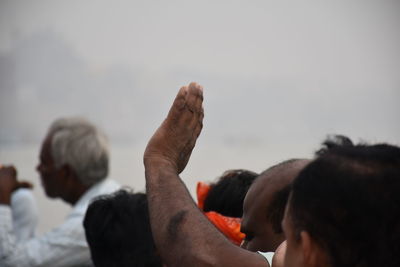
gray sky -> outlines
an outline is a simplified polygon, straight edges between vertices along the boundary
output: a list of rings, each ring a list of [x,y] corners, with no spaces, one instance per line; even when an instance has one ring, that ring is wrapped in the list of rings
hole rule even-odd
[[[200,177],[210,180],[229,168],[249,168],[260,172],[274,162],[292,157],[310,156],[327,134],[340,133],[359,141],[400,143],[400,1],[376,0],[277,1],[263,0],[143,1],[105,1],[101,0],[35,1],[1,0],[0,5],[0,152],[0,162],[18,161],[22,164],[32,157],[27,177],[33,176],[39,143],[51,121],[60,116],[83,115],[94,121],[107,132],[114,147],[134,146],[135,150],[127,150],[115,155],[114,175],[122,177],[129,171],[138,177],[142,176],[141,154],[148,139],[164,117],[179,87],[192,81],[200,82],[205,88],[205,116],[204,129],[187,175],[192,186]],[[7,152],[7,147],[34,144],[23,156],[17,151]],[[136,185],[143,188],[144,180],[140,178]]]
[[[204,85],[206,97],[206,139],[213,143],[227,142],[274,143],[318,143],[327,133],[345,133],[356,139],[398,142],[400,135],[399,113],[400,59],[400,5],[397,1],[164,1],[49,1],[1,1],[0,12],[0,88],[3,93],[0,104],[8,109],[0,117],[8,124],[0,132],[0,139],[2,143],[40,140],[46,127],[55,117],[69,115],[84,115],[95,121],[107,130],[115,142],[144,142],[164,115],[178,87],[193,80]]]

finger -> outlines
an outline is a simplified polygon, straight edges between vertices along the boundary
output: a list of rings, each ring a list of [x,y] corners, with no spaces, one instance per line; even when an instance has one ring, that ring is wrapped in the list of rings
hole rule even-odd
[[[196,131],[196,127],[197,129],[198,125],[202,125],[201,126],[203,125],[204,111],[203,107],[201,105],[200,111],[194,114],[193,115],[190,122],[189,121],[188,128],[191,129],[192,129]]]
[[[202,120],[200,120],[196,126],[195,130],[194,131],[194,135],[196,138],[194,139],[197,139],[201,133],[203,126]]]
[[[185,105],[185,98],[187,94],[187,86],[182,86],[184,87],[181,87],[177,94],[171,107],[168,114],[168,117],[177,117]]]
[[[25,181],[19,181],[21,182],[17,182],[16,187],[15,189],[26,188],[32,189],[33,188],[33,184],[29,182]]]
[[[191,83],[188,89],[188,93],[186,102],[186,106],[185,113],[189,114],[184,118],[186,119],[186,123],[190,129],[194,129],[198,123],[200,113],[202,112],[203,92],[202,86],[196,83]]]
[[[199,113],[198,112],[197,117],[194,123],[195,123],[193,127],[194,127],[194,134],[197,138],[199,136],[203,127],[204,111],[203,107],[201,107],[201,109]]]
[[[203,94],[203,87],[199,84],[195,83],[195,87],[196,85],[198,92],[197,90],[198,96],[196,106],[198,108],[202,108],[203,100],[204,99]]]
[[[203,90],[202,86],[196,83],[192,82],[191,84],[190,82],[188,89],[188,93],[186,97],[186,106],[190,111],[198,113],[201,109],[202,104],[203,100]]]
[[[198,115],[199,117],[199,122],[202,122],[204,119],[204,109],[202,105],[201,108],[201,109]]]
[[[189,145],[187,145],[193,149],[196,143],[198,138],[201,133],[203,126],[203,120],[204,116],[203,109],[202,109],[196,121],[197,123],[194,127],[193,133],[193,137],[190,141],[189,139]]]
[[[1,169],[3,175],[6,174],[4,175],[10,176],[16,178],[17,176],[17,171],[14,166],[10,165],[6,165],[6,166],[3,165]]]

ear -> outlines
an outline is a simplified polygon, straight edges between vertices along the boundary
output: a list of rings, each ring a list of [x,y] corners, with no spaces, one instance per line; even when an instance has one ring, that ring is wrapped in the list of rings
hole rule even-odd
[[[65,164],[63,164],[59,169],[59,176],[61,176],[63,180],[67,180],[69,178],[70,174],[70,169],[69,165]]]
[[[65,177],[67,179],[75,178],[76,177],[75,172],[68,164],[64,164],[62,167],[62,171],[63,177]]]
[[[76,175],[74,170],[67,164],[64,164],[60,169],[60,174],[64,183],[65,186],[68,187],[75,184],[75,183],[79,182],[79,180]]]
[[[316,241],[312,238],[308,232],[304,231],[303,230],[300,234],[301,240],[301,245],[303,256],[303,260],[305,264],[305,266],[328,266],[323,264],[327,263],[326,262],[326,255],[322,249]]]

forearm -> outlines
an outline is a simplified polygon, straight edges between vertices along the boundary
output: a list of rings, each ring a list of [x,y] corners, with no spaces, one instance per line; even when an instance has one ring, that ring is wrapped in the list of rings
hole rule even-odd
[[[186,187],[178,176],[185,168],[202,128],[204,113],[202,105],[203,99],[202,87],[194,82],[187,86],[181,87],[172,105],[167,117],[151,138],[144,153],[144,158],[147,194],[149,206],[150,220],[154,239],[158,250],[165,264],[170,267],[177,266],[227,266],[231,267],[269,266],[261,256],[242,249],[229,242],[205,217],[195,204]]]
[[[167,266],[254,266],[255,261],[260,266],[266,266],[264,260],[260,259],[258,255],[248,252],[232,244],[210,223],[196,206],[187,189],[177,174],[167,164],[161,163],[156,164],[147,164],[146,169],[146,181],[152,229],[156,245],[164,260]]]

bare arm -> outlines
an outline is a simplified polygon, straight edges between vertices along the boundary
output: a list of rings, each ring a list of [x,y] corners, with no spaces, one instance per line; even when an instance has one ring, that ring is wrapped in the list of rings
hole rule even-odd
[[[264,258],[256,253],[249,252],[234,245],[225,238],[205,217],[196,206],[187,189],[178,175],[185,168],[202,128],[203,113],[202,102],[203,98],[201,86],[192,82],[190,85],[181,88],[171,108],[167,117],[148,143],[144,156],[144,161],[146,173],[146,184],[153,235],[158,249],[164,261],[167,266],[269,266]]]

